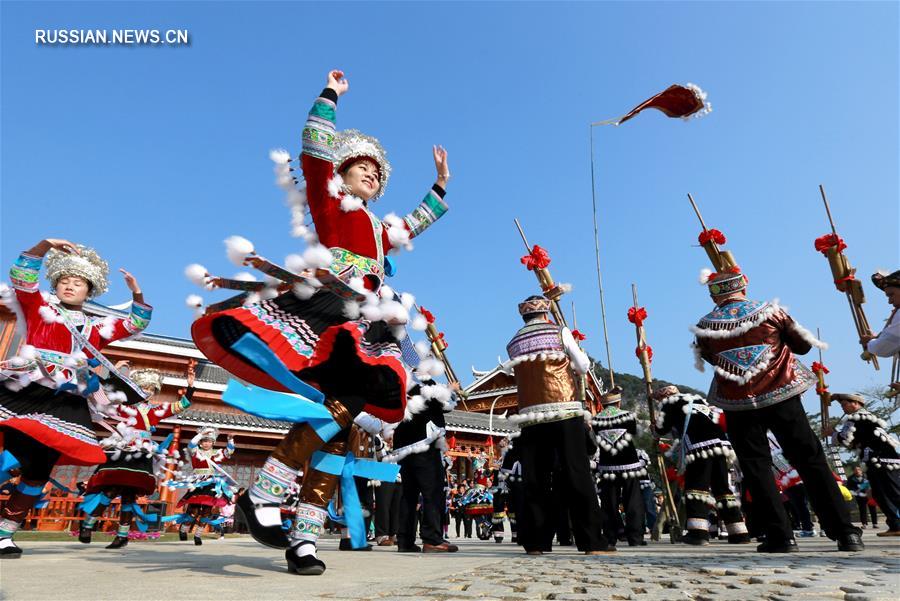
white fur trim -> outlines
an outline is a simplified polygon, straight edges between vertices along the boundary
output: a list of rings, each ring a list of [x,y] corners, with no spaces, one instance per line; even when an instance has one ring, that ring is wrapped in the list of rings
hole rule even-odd
[[[813,347],[824,350],[828,349],[828,344],[818,339],[807,329],[795,321],[793,321],[790,327],[802,338]]]
[[[700,338],[708,338],[719,339],[732,338],[742,335],[761,324],[783,308],[774,300],[764,308],[759,311],[753,318],[732,329],[717,329],[717,330],[702,328],[696,325],[690,326],[690,331],[696,336]]]

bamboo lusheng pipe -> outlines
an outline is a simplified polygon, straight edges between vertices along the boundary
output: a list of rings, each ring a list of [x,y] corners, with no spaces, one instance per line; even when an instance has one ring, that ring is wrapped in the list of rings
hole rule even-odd
[[[635,329],[637,344],[639,351],[639,360],[642,368],[643,376],[646,392],[649,418],[651,423],[651,430],[656,421],[655,412],[652,397],[653,390],[652,385],[652,375],[649,355],[647,350],[646,337],[646,333],[644,327],[635,322]],[[636,311],[639,307],[638,302],[636,285],[632,282],[633,306]]]
[[[827,437],[827,428],[829,420],[829,409],[831,401],[831,396],[827,389],[829,389],[825,381],[825,370],[823,359],[822,349],[820,347],[818,350],[820,368],[814,371],[818,380],[816,391],[820,399],[821,434],[823,438]],[[820,331],[817,327],[817,338],[821,339]]]
[[[551,313],[557,325],[564,327],[568,327],[565,317],[559,305],[559,298],[564,294],[564,290],[559,286],[555,284],[549,271],[545,268],[535,268],[533,269],[544,296],[550,301],[551,309]],[[578,400],[584,405],[586,400],[586,387],[583,383],[579,386],[579,375],[573,371],[573,376],[576,382],[576,395]],[[514,222],[523,241],[527,253],[532,253],[533,249],[527,240],[519,220],[515,217]]]
[[[866,301],[861,282],[855,279],[855,269],[850,265],[849,260],[841,251],[840,242],[823,184],[819,184],[819,189],[834,238],[834,245],[827,249],[826,254],[832,274],[836,288],[846,296],[857,333],[860,337],[873,334],[862,305]],[[861,357],[864,361],[871,362],[876,371],[880,369],[877,357],[867,352],[863,343],[863,352]]]
[[[730,251],[720,249],[714,240],[710,240],[702,245],[714,267],[717,272],[727,272],[738,266]],[[687,195],[693,209],[705,233],[709,231],[696,203],[689,192]]]

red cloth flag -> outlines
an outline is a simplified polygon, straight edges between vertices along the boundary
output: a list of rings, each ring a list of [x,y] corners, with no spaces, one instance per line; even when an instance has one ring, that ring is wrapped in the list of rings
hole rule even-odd
[[[615,125],[620,125],[634,117],[645,109],[652,108],[659,110],[669,117],[679,117],[684,118],[694,115],[701,116],[711,111],[711,105],[705,101],[707,95],[700,88],[692,84],[680,85],[675,83],[662,92],[642,102],[617,121]]]

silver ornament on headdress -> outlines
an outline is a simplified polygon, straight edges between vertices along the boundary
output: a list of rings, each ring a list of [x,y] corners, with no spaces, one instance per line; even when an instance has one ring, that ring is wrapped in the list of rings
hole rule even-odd
[[[156,394],[162,389],[163,381],[163,374],[155,369],[145,368],[147,369],[139,369],[130,372],[129,376],[139,387],[147,389],[154,389]]]
[[[205,426],[200,431],[201,436],[200,440],[209,439],[215,442],[219,435],[217,428],[210,426]]]
[[[79,244],[75,246],[81,254],[72,254],[53,249],[48,252],[46,258],[46,277],[55,288],[60,278],[66,276],[76,276],[81,277],[90,282],[92,288],[87,298],[95,298],[108,290],[108,278],[109,268],[107,263],[92,249]]]
[[[336,133],[334,147],[334,157],[336,174],[350,161],[361,158],[369,158],[375,161],[378,166],[380,186],[378,192],[373,196],[372,200],[376,199],[383,195],[391,173],[391,167],[386,157],[386,151],[377,139],[354,129],[349,129]]]

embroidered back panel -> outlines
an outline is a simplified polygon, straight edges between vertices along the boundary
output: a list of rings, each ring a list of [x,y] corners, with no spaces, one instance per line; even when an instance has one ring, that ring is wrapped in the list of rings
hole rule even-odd
[[[561,330],[559,326],[549,323],[542,322],[526,325],[517,332],[507,346],[507,351],[511,359],[536,353],[547,352],[565,352],[561,337]]]

